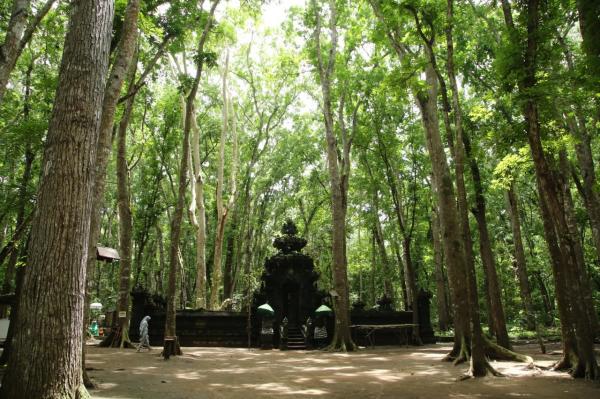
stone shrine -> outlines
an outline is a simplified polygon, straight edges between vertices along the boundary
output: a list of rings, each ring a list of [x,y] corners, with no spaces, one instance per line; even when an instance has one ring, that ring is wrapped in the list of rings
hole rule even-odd
[[[290,334],[299,330],[309,317],[314,318],[314,312],[326,296],[325,292],[318,290],[317,285],[319,274],[314,268],[314,264],[311,257],[301,252],[307,243],[305,239],[297,236],[297,227],[291,220],[287,220],[281,230],[282,235],[274,238],[273,246],[279,251],[265,261],[265,268],[261,277],[261,288],[254,298],[255,308],[263,303],[268,302],[275,311],[273,327],[275,332],[274,345],[279,346],[279,328],[284,318],[287,318],[287,328]]]

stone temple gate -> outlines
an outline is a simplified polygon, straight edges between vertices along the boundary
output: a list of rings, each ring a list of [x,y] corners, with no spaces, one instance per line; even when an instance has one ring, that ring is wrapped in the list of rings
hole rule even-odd
[[[307,243],[305,239],[297,236],[297,226],[289,219],[283,226],[281,231],[282,235],[276,238],[272,244],[279,251],[265,261],[265,269],[261,277],[261,286],[259,292],[255,295],[254,302],[257,306],[267,301],[275,311],[273,327],[275,331],[275,345],[278,345],[278,331],[283,319],[287,318],[289,331],[297,330],[310,317],[314,317],[314,311],[322,302],[326,296],[326,292],[318,290],[317,285],[319,274],[314,268],[314,264],[311,257],[301,252]]]

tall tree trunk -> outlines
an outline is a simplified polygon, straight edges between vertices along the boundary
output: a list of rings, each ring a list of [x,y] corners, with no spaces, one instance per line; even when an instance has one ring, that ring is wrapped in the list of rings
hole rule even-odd
[[[464,163],[466,159],[470,160],[470,165],[476,193],[476,205],[473,212],[476,218],[480,239],[480,251],[483,265],[487,288],[485,293],[490,317],[490,328],[496,335],[498,344],[506,349],[511,348],[508,336],[496,269],[490,241],[486,218],[486,207],[478,164],[471,154],[471,146],[469,138],[463,128],[462,113],[454,65],[453,18],[454,0],[447,0],[446,38],[447,52],[447,70],[452,96],[452,106],[454,113],[454,118],[456,137],[455,159],[459,214],[461,218],[463,234],[465,238],[466,252],[469,270],[474,267],[474,257],[472,251],[472,245],[471,234],[468,219],[468,208],[464,176]]]
[[[234,245],[235,239],[237,232],[237,212],[234,211],[230,228],[229,234],[227,238],[226,245],[226,258],[224,266],[223,289],[223,295],[224,299],[231,298],[233,291],[234,281],[235,277],[233,268],[234,252]]]
[[[393,301],[394,297],[394,294],[391,277],[392,276],[390,264],[386,249],[383,235],[383,231],[379,217],[379,185],[372,172],[366,153],[362,153],[363,164],[365,165],[373,187],[372,213],[373,223],[373,235],[376,243],[379,250],[381,263],[382,264],[384,295]]]
[[[163,285],[163,274],[166,268],[165,254],[163,236],[162,230],[158,222],[155,227],[156,229],[158,253],[159,266],[159,270],[157,272],[157,293],[164,296],[165,291]]]
[[[49,127],[44,156],[42,180],[37,200],[37,212],[32,225],[27,267],[19,300],[20,309],[11,360],[0,388],[0,398],[23,398],[46,397],[77,398],[85,393],[81,377],[82,338],[86,273],[86,266],[92,199],[92,191],[103,89],[106,81],[113,14],[113,1],[95,1],[83,0],[73,4],[59,75],[59,82]]]
[[[411,254],[412,231],[414,224],[414,207],[417,201],[413,201],[413,223],[409,226],[405,220],[403,212],[403,208],[398,191],[396,174],[394,171],[385,146],[383,142],[379,129],[377,129],[378,143],[379,151],[385,164],[385,168],[386,180],[390,189],[394,206],[395,213],[399,230],[402,237],[403,263],[403,274],[405,283],[406,295],[406,309],[411,308],[413,311],[413,324],[419,324],[417,305],[417,299],[418,295],[417,288],[417,275]],[[421,343],[418,329],[413,329],[413,341],[416,343]],[[413,186],[413,190],[416,190],[416,186]]]
[[[117,136],[117,201],[119,216],[119,251],[120,259],[119,264],[120,268],[119,279],[119,298],[118,302],[120,337],[119,342],[114,342],[122,348],[132,346],[129,337],[129,327],[131,315],[129,310],[130,296],[130,288],[132,257],[132,235],[133,223],[130,203],[129,176],[129,172],[127,162],[127,132],[129,123],[134,106],[135,96],[131,96],[127,100],[124,111],[119,124]],[[135,75],[137,67],[137,62],[133,61],[130,67],[130,71],[129,86],[133,85],[135,81]]]
[[[192,174],[191,178],[192,198],[192,220],[196,228],[196,266],[195,299],[195,308],[200,309],[207,308],[206,275],[206,212],[204,196],[204,183],[202,167],[200,155],[200,131],[197,125],[195,114],[193,112],[191,120],[191,126],[193,134],[191,147],[192,155]]]
[[[600,375],[593,347],[594,332],[584,305],[580,276],[574,243],[569,230],[567,218],[564,212],[565,200],[561,192],[561,188],[556,176],[550,167],[547,155],[542,145],[537,98],[529,94],[525,96],[523,109],[529,145],[535,169],[545,234],[551,257],[555,281],[557,300],[562,323],[563,347],[563,358],[556,367],[572,367],[572,376],[599,379]],[[526,14],[527,32],[525,53],[522,78],[517,82],[521,93],[531,93],[537,86],[536,74],[539,40],[540,7],[539,0],[528,0],[524,8]],[[506,18],[507,27],[513,36],[518,35],[515,26]],[[503,0],[503,6],[510,12],[509,0]]]
[[[444,244],[445,257],[448,267],[448,272],[453,298],[454,312],[455,344],[449,358],[467,360],[470,350],[469,346],[470,342],[469,297],[468,290],[464,288],[467,281],[466,263],[462,235],[456,235],[456,229],[460,226],[453,184],[441,139],[437,114],[437,79],[433,67],[429,64],[426,70],[427,82],[429,86],[428,92],[417,92],[417,100],[422,116],[428,151],[432,162],[433,178],[440,214],[440,224],[442,228],[442,237]]]
[[[323,98],[323,112],[325,128],[327,155],[327,161],[330,183],[332,219],[332,262],[333,286],[336,294],[333,299],[335,315],[335,329],[331,349],[350,351],[356,349],[350,334],[350,318],[346,248],[346,222],[348,177],[349,169],[351,140],[344,140],[344,145],[341,166],[338,160],[338,146],[334,126],[331,92],[331,83],[334,71],[338,37],[337,28],[337,8],[335,0],[329,0],[329,30],[331,42],[326,61],[324,58],[323,49],[321,45],[321,7],[317,5],[316,0],[312,0],[316,19],[316,24],[314,35],[317,50],[319,81]],[[342,129],[342,135],[346,133]]]
[[[405,262],[402,258],[400,247],[398,243],[398,239],[394,239],[392,242],[392,245],[398,266],[398,268],[402,290],[403,309],[408,311],[411,301],[409,298],[412,298],[408,291],[408,286],[411,286],[406,284],[406,267]]]
[[[450,319],[449,309],[446,288],[446,279],[443,266],[443,260],[442,245],[440,239],[440,228],[439,221],[436,210],[432,211],[432,212],[432,239],[434,263],[435,267],[436,291],[436,297],[438,316],[438,326],[441,331],[446,331],[449,329]]]
[[[575,151],[577,162],[583,181],[581,185],[581,191],[584,204],[587,211],[592,233],[593,242],[596,248],[596,262],[600,265],[600,200],[591,145],[591,139],[587,124],[581,104],[575,101],[572,107],[567,111],[565,116],[567,123],[568,130],[575,139]],[[577,74],[571,51],[563,38],[559,36],[559,41],[563,49],[569,72],[576,76]],[[577,87],[576,82],[571,81],[572,94],[575,95],[577,91]],[[600,17],[596,16],[598,26],[600,26]],[[581,3],[586,3],[586,0],[581,0],[577,3],[581,6]],[[598,74],[600,74],[600,62],[598,62]]]
[[[562,172],[562,192],[565,216],[572,246],[573,255],[576,267],[574,277],[578,277],[578,282],[580,294],[591,330],[594,338],[598,330],[598,324],[597,313],[593,299],[592,292],[586,266],[584,255],[582,242],[579,238],[579,233],[571,191],[569,167],[566,150],[563,148],[560,152],[560,165]]]
[[[382,274],[384,291],[384,295],[393,300],[393,288],[391,282],[391,276],[388,257],[383,238],[383,234],[380,222],[378,216],[378,210],[375,206],[374,210],[376,210],[373,215],[374,219],[373,234],[379,251],[382,267]]]
[[[103,91],[104,96],[102,101],[99,134],[96,153],[95,172],[92,185],[93,189],[90,229],[87,256],[87,275],[91,276],[96,265],[96,247],[100,238],[101,222],[101,211],[105,192],[107,168],[111,153],[115,112],[122,87],[134,55],[137,36],[137,23],[140,5],[140,0],[129,0],[125,12],[122,29],[122,33],[117,47],[116,54]],[[91,281],[86,281],[85,309],[86,315],[88,310],[90,301]],[[86,384],[91,385],[84,363],[82,367]],[[102,343],[107,344],[113,336],[109,334]],[[86,356],[82,356],[83,361]]]
[[[515,192],[514,183],[511,184],[506,194],[507,207],[512,229],[515,261],[514,262],[519,284],[521,298],[526,317],[527,327],[530,331],[536,329],[536,323],[530,286],[528,278],[527,268],[521,233],[520,217],[518,207],[517,196]]]
[[[228,205],[224,204],[223,197],[225,154],[225,146],[228,132],[231,130],[234,136],[234,147],[235,145],[235,125],[234,118],[230,117],[230,103],[227,82],[228,82],[229,54],[227,52],[223,74],[222,91],[223,100],[222,119],[222,128],[220,142],[218,164],[216,196],[217,220],[217,224],[215,232],[215,242],[213,258],[213,269],[211,277],[211,289],[209,305],[210,309],[217,310],[220,306],[219,295],[222,284],[222,258],[225,228],[229,212],[232,206],[235,195],[235,172],[236,166],[232,166],[232,177],[231,181],[232,185]]]
[[[194,103],[203,69],[204,63],[204,58],[200,56],[203,52],[204,46],[213,22],[214,13],[220,0],[213,0],[205,25],[198,43],[196,61],[196,74],[190,91],[186,99],[185,116],[184,122],[182,151],[176,207],[172,218],[171,225],[169,259],[169,274],[167,292],[167,307],[165,321],[165,336],[176,336],[176,282],[177,278],[179,245],[184,206],[188,172],[188,165],[189,139],[193,116]],[[178,345],[174,354],[180,354],[181,352]]]

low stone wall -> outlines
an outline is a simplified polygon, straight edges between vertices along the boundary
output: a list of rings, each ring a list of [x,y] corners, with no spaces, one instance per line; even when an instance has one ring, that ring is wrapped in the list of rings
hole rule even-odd
[[[211,347],[215,346],[230,347],[248,347],[247,320],[247,313],[211,311],[199,311],[185,310],[177,312],[176,319],[177,334],[179,341],[182,346],[202,346]],[[165,317],[164,313],[151,315],[149,333],[151,345],[161,346],[163,342]],[[251,341],[253,346],[256,346],[257,340],[257,332],[256,328]]]

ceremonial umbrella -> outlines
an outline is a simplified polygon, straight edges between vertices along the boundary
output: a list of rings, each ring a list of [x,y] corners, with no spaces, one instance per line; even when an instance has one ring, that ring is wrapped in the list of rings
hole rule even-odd
[[[321,305],[320,307],[315,310],[315,316],[327,316],[332,314],[333,313],[332,309],[325,305]]]
[[[274,311],[272,307],[267,303],[260,305],[257,309],[257,315],[265,317],[270,317],[274,316]]]

